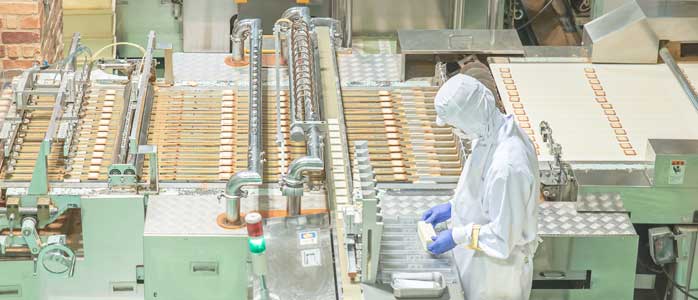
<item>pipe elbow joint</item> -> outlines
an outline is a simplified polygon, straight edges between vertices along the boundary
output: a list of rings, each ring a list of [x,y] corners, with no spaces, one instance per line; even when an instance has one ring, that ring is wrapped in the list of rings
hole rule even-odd
[[[308,171],[320,171],[324,169],[324,164],[323,160],[317,157],[308,156],[304,156],[296,159],[290,164],[288,172],[284,180],[285,184],[292,186],[296,186],[302,183],[303,176],[303,172]]]
[[[304,18],[309,19],[310,15],[309,8],[307,7],[302,6],[299,6],[295,7],[291,7],[286,10],[282,15],[281,18],[284,19],[294,20],[300,18]]]
[[[261,176],[256,172],[247,170],[245,171],[237,172],[229,179],[226,185],[225,195],[224,196],[228,198],[240,197],[243,187],[248,186],[258,186],[262,185],[263,181]]]
[[[249,35],[251,31],[261,28],[261,19],[244,19],[237,22],[234,27],[233,32],[231,35],[231,39],[233,43],[232,48],[232,52],[233,60],[240,61],[244,59],[244,41]]]

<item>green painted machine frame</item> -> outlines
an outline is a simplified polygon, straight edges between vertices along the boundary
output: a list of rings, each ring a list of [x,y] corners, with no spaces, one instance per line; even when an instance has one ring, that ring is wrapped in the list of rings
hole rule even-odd
[[[650,139],[648,145],[648,155],[645,167],[628,170],[607,170],[575,171],[575,176],[579,185],[578,197],[591,193],[612,193],[620,195],[625,209],[630,213],[632,224],[693,224],[698,223],[698,202],[695,197],[698,193],[698,140],[672,140]],[[680,174],[674,174],[673,163],[680,164]]]
[[[601,236],[597,237],[589,236],[544,236],[534,259],[535,278],[540,277],[544,271],[560,272],[562,278],[571,273],[587,273],[589,286],[584,287],[561,289],[533,289],[531,296],[531,300],[632,300],[635,286],[635,276],[637,253],[638,235],[630,236]]]

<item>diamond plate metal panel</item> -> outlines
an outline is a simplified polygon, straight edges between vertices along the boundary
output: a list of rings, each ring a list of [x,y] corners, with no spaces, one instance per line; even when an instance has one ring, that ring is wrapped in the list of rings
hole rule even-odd
[[[577,211],[577,202],[543,202],[539,207],[538,233],[542,236],[602,236],[625,235],[636,235],[635,231],[629,217],[626,213],[583,213]],[[404,191],[386,191],[381,198],[382,211],[386,224],[395,219],[403,219],[418,218],[425,211],[433,206],[450,200],[453,194],[452,190],[438,190],[434,191],[420,190]]]
[[[370,54],[354,53],[348,54],[338,53],[338,63],[341,82],[343,86],[352,85],[375,85],[382,82],[400,82],[400,56],[395,54]]]
[[[221,229],[216,223],[216,217],[221,213],[225,212],[225,201],[217,199],[220,193],[181,194],[176,193],[150,196],[145,228],[146,234],[159,235],[163,234],[184,235],[205,235],[216,234],[231,235],[231,231]],[[258,210],[266,211],[286,209],[286,199],[278,189],[261,190],[250,190],[247,197],[241,201],[241,209],[242,213]],[[303,195],[302,209],[327,209],[325,196],[321,192],[309,191]],[[233,230],[233,234],[245,234],[244,230],[237,233]]]
[[[452,190],[438,190],[434,191],[424,190],[418,191],[390,191],[385,193],[381,198],[380,204],[382,209],[382,213],[385,219],[403,217],[419,217],[428,209],[435,205],[447,202],[452,198],[453,192]]]
[[[610,236],[635,235],[636,233],[628,215],[624,213],[579,213],[576,209],[576,203],[572,202],[545,202],[539,205],[539,217],[538,234],[541,236]]]
[[[241,210],[244,212],[258,210],[268,211],[269,210],[286,210],[286,197],[282,195],[280,189],[275,189],[263,190],[261,193],[253,189],[248,191],[248,197],[241,204]],[[303,196],[301,206],[302,204],[302,209],[325,209],[327,208],[325,195],[323,193],[314,191],[306,191]]]
[[[144,234],[147,235],[184,235],[188,236],[207,235],[224,235],[235,236],[246,235],[246,229],[236,230],[226,230],[218,226],[216,222],[216,218],[220,213],[225,212],[225,203],[218,200],[216,195],[212,194],[208,195],[157,195],[149,197]]]
[[[200,82],[208,82],[223,81],[234,82],[240,86],[248,86],[247,78],[249,73],[248,66],[236,67],[231,67],[225,64],[224,60],[230,54],[220,53],[173,53],[174,78],[176,82],[185,82],[189,81]],[[264,68],[263,72],[264,84],[275,85],[275,72],[273,68]],[[288,84],[288,77],[285,69],[281,71],[281,85],[284,86]]]
[[[219,81],[234,82],[240,86],[247,86],[248,67],[231,67],[225,64],[224,60],[230,54],[218,53],[174,53],[173,57],[174,75],[175,81],[179,83],[194,82],[215,82]],[[376,85],[382,83],[400,81],[400,56],[396,54],[366,54],[356,52],[348,54],[338,53],[338,61],[340,77],[342,85]],[[275,85],[275,70],[271,68],[264,68],[263,74],[265,85]],[[281,72],[281,86],[287,86],[288,82],[287,72],[284,68]]]
[[[620,193],[596,193],[593,192],[589,193],[584,193],[579,195],[577,201],[577,212],[627,212],[624,206]]]

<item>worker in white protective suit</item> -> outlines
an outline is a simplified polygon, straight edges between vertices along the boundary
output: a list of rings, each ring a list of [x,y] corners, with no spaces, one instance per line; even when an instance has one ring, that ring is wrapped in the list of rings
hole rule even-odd
[[[472,152],[465,164],[452,200],[434,207],[425,212],[422,219],[433,225],[451,220],[450,229],[441,231],[428,248],[434,255],[453,250],[467,300],[524,300],[529,298],[532,282],[532,259],[538,244],[537,231],[537,210],[539,195],[539,179],[537,155],[532,143],[511,115],[505,116],[497,109],[493,95],[485,86],[475,79],[466,75],[460,74],[448,80],[440,89],[435,97],[436,121],[441,126],[447,124],[453,126],[461,137],[465,135],[473,141]]]

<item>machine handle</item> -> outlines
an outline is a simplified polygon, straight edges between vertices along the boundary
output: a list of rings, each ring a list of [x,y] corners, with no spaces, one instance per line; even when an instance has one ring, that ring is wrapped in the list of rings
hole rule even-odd
[[[540,272],[540,276],[547,279],[564,279],[567,277],[565,272],[563,271],[542,271],[544,272]]]
[[[565,289],[569,290],[576,289],[591,289],[591,270],[569,270],[565,271],[559,270],[552,270],[550,271],[542,271],[535,274],[533,281],[533,289],[541,290],[558,289]]]
[[[21,289],[19,286],[15,285],[10,285],[12,286],[0,286],[0,298],[12,298],[21,296]]]
[[[218,274],[218,263],[216,262],[192,262],[191,265],[191,273],[195,274],[196,275],[205,275],[212,276],[210,275],[217,276]]]

